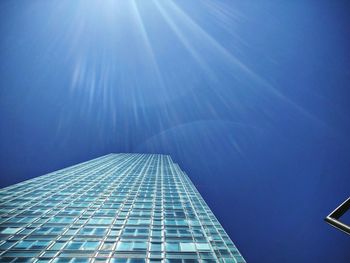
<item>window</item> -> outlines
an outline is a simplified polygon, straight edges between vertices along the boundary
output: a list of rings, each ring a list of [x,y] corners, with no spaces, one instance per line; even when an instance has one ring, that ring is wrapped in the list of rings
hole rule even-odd
[[[84,235],[93,235],[100,236],[104,235],[107,230],[108,229],[102,228],[95,228],[87,227],[85,228],[84,226],[84,228],[80,230],[79,234]]]
[[[162,243],[158,242],[157,243],[153,242],[151,243],[150,244],[150,251],[154,252],[155,251],[162,251]]]
[[[95,218],[91,218],[88,222],[88,224],[97,224],[108,225],[112,223],[113,222],[113,218],[107,218],[97,217],[93,217]]]
[[[73,250],[94,250],[98,247],[99,243],[100,242],[94,241],[86,241],[84,242],[72,241],[67,245],[66,249]]]
[[[196,246],[199,251],[208,250],[210,250],[210,247],[208,243],[196,243]]]
[[[67,242],[58,241],[57,240],[55,244],[54,242],[54,245],[50,247],[50,250],[60,250],[66,243]]]
[[[129,219],[128,222],[129,225],[149,225],[150,223],[150,219]]]
[[[88,258],[75,258],[59,257],[61,258],[57,258],[52,262],[57,263],[86,263],[90,262],[90,259]]]
[[[10,218],[6,223],[28,223],[32,222],[37,218],[31,217],[12,217],[14,218]]]
[[[166,251],[169,252],[173,252],[180,251],[179,243],[174,243],[170,242],[172,243],[166,243]]]
[[[195,244],[193,243],[182,243],[181,241],[180,246],[181,251],[186,252],[194,252],[196,251]]]
[[[125,258],[114,258],[109,262],[114,263],[145,263],[145,260],[144,259],[140,259],[136,258],[137,259],[127,258],[129,259]]]
[[[60,234],[64,229],[64,227],[42,227],[38,229],[33,233],[36,234],[44,234],[42,235],[49,234]]]
[[[147,243],[145,242],[128,242],[122,241],[118,243],[117,246],[116,250],[119,251],[135,251],[146,250],[147,246]]]
[[[149,234],[149,230],[145,228],[125,228],[125,230],[123,232],[123,236],[144,236]]]
[[[73,222],[75,218],[73,217],[55,217],[51,219],[48,223],[54,223],[69,224],[73,223]]]
[[[0,233],[3,234],[14,234],[21,230],[21,228],[15,228],[10,227],[6,228],[2,230],[1,231]]]
[[[51,240],[42,240],[38,241],[34,240],[23,240],[25,241],[21,241],[14,247],[17,249],[34,249],[32,250],[39,249],[43,249],[49,245],[50,241]]]
[[[112,250],[115,244],[115,242],[104,242],[102,248],[102,250]]]

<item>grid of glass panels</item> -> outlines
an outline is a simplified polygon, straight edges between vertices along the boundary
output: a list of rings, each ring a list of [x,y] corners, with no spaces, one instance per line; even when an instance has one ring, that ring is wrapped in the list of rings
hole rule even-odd
[[[202,262],[245,262],[240,254],[188,177],[167,155],[147,154],[110,154],[105,156],[1,189],[0,194],[0,262],[165,262],[169,263]]]

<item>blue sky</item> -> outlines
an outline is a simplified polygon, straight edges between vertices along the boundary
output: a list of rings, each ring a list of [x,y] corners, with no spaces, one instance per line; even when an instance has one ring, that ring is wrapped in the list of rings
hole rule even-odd
[[[326,224],[322,219],[349,195],[350,175],[349,110],[350,56],[349,5],[344,1],[155,1],[13,1],[0,2],[0,156],[1,186],[5,186],[112,152],[168,153],[188,174],[248,262],[349,262],[349,237]]]

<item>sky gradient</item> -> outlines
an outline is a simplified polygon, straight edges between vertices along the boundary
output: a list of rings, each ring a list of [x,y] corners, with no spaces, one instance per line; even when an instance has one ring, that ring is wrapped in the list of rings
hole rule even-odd
[[[350,262],[350,237],[325,223],[323,218],[349,196],[350,174],[350,109],[349,105],[350,61],[350,30],[349,5],[344,1],[191,1],[185,0],[169,1],[107,1],[19,1],[0,1],[0,187],[6,186],[109,153],[130,152],[169,154],[190,177],[214,213],[248,262]]]

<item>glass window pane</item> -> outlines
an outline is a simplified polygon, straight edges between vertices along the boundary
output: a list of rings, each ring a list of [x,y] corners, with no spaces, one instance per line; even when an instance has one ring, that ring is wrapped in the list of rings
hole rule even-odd
[[[166,243],[166,251],[172,252],[179,251],[179,243]]]
[[[195,244],[193,243],[180,243],[180,245],[181,251],[186,252],[194,252],[196,251]]]

